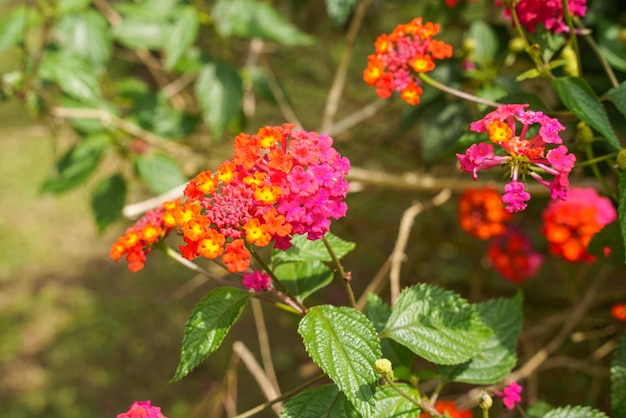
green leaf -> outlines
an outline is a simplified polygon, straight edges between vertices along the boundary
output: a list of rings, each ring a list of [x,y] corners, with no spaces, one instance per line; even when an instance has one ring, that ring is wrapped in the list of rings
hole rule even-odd
[[[303,339],[305,347],[310,356],[339,388],[358,411],[366,418],[373,416],[374,398],[378,376],[374,369],[374,362],[381,357],[380,345],[376,331],[370,321],[360,312],[355,309],[346,307],[337,307],[330,305],[322,305],[311,308],[300,322],[298,330]]]
[[[613,354],[610,371],[611,373],[611,407],[614,416],[626,416],[626,334],[621,336],[616,349]]]
[[[247,38],[257,37],[278,42],[284,45],[309,45],[313,43],[313,38],[297,29],[269,4],[253,0],[218,0],[212,10],[212,16],[219,34],[224,37],[237,36]]]
[[[84,183],[91,174],[95,172],[104,153],[111,145],[109,135],[102,133],[87,135],[80,143],[71,148],[61,157],[57,163],[57,175],[47,178],[43,185],[41,191],[47,193],[61,193],[76,187]]]
[[[492,62],[496,55],[499,46],[498,43],[498,38],[495,32],[490,25],[481,20],[476,20],[472,22],[470,27],[466,34],[466,40],[472,40],[474,46],[471,53],[472,55],[472,61],[476,62],[480,65],[487,66]]]
[[[596,257],[600,260],[615,265],[620,265],[624,264],[625,256],[626,252],[625,248],[624,239],[622,236],[620,226],[620,222],[616,221],[606,226],[600,231],[593,235],[588,247],[588,252]],[[610,250],[607,256],[605,251],[606,249]]]
[[[87,8],[90,4],[92,0],[56,0],[56,13],[60,15],[71,13],[83,10]]]
[[[600,411],[587,406],[567,406],[555,409],[547,413],[543,418],[609,418],[607,415]]]
[[[626,71],[626,47],[621,37],[622,26],[619,24],[603,17],[598,14],[597,19],[597,27],[594,31],[597,35],[598,44],[603,56],[604,56],[611,66],[621,71]]]
[[[86,103],[98,105],[102,100],[100,87],[97,73],[92,65],[84,59],[71,53],[62,51],[58,53],[51,52],[45,55],[40,69],[40,75],[43,79],[47,79],[57,84],[63,92],[72,97]]]
[[[331,262],[332,258],[322,240],[308,240],[305,235],[294,235],[291,241],[292,247],[286,250],[274,250],[272,254],[272,264],[279,265],[283,263],[294,262],[322,261]],[[345,241],[329,232],[324,236],[330,246],[339,260],[355,248],[356,244],[351,242]]]
[[[622,82],[619,86],[611,89],[605,94],[606,98],[613,103],[622,115],[626,116],[626,82]]]
[[[519,292],[516,297],[509,299],[492,299],[486,302],[478,304],[476,307],[482,321],[494,331],[493,335],[482,345],[478,353],[469,362],[455,366],[441,366],[441,372],[443,380],[456,381],[484,385],[495,383],[505,378],[515,366],[517,362],[516,348],[518,338],[522,328],[522,296]]]
[[[360,415],[335,384],[328,384],[300,392],[300,393],[286,402],[280,416],[282,418],[360,418]]]
[[[492,335],[492,331],[482,322],[476,309],[465,300],[455,293],[438,287],[422,283],[404,289],[399,296],[381,336],[396,341],[427,360],[440,365],[451,365],[464,363],[475,356]]]
[[[141,0],[143,1],[123,2],[116,2],[112,3],[113,7],[126,19],[127,18],[139,19],[157,22],[159,21],[164,22],[169,20],[174,13],[180,2],[180,0]]]
[[[539,401],[526,409],[527,418],[544,418],[546,414],[554,408],[549,404],[544,401]]]
[[[201,106],[203,118],[212,128],[212,132],[215,139],[219,139],[222,135],[228,124],[240,113],[243,94],[242,80],[235,68],[229,64],[224,62],[212,62],[205,65],[200,72],[196,80],[195,87],[195,93]]]
[[[358,0],[325,0],[326,9],[327,13],[333,22],[335,26],[340,27],[346,24]]]
[[[240,316],[250,297],[250,292],[230,287],[220,287],[209,292],[194,308],[187,322],[182,343],[181,358],[172,381],[177,381],[188,374],[212,353],[217,350],[230,329]]]
[[[38,24],[41,20],[40,14],[36,11],[34,7],[28,7],[22,6],[16,8],[11,11],[6,18],[0,20],[0,53],[23,42],[27,29],[32,28]]]
[[[182,172],[177,162],[164,153],[156,152],[138,156],[135,165],[138,173],[150,191],[156,194],[161,194],[189,181]]]
[[[626,171],[623,171],[620,176],[619,185],[619,193],[618,212],[620,227],[621,234],[625,249],[626,247]],[[626,263],[626,251],[624,254],[624,260]]]
[[[113,36],[121,44],[131,49],[144,48],[155,50],[164,46],[166,36],[169,32],[170,28],[170,24],[165,21],[158,21],[136,18],[128,18],[123,20],[113,28]]]
[[[467,108],[465,104],[460,102],[446,103],[448,102],[436,102],[427,109],[425,121],[420,133],[420,138],[421,146],[424,158],[427,162],[433,162],[437,159],[462,136],[466,130],[468,121]]]
[[[59,21],[57,27],[61,44],[77,56],[86,60],[95,67],[100,67],[108,61],[111,55],[112,45],[111,37],[108,24],[105,18],[100,14],[93,10],[85,10],[84,12],[65,16]]]
[[[92,195],[91,205],[99,231],[100,232],[104,231],[109,225],[121,216],[126,198],[127,188],[123,177],[119,174],[101,180],[96,186]]]
[[[616,150],[620,150],[622,147],[611,126],[605,109],[595,93],[584,79],[576,77],[565,77],[552,80],[557,93],[565,106],[579,118],[587,123],[605,137],[609,144]]]
[[[375,293],[369,292],[367,296],[367,303],[364,312],[366,316],[372,323],[378,333],[382,332],[390,316],[392,311],[391,307],[387,304]],[[381,348],[383,357],[391,361],[395,370],[398,367],[409,367],[415,355],[407,348],[390,339],[381,339]]]
[[[180,6],[177,10],[174,16],[174,24],[169,28],[169,33],[165,38],[163,46],[166,57],[164,65],[167,70],[171,70],[194,42],[197,36],[199,27],[198,14],[195,8],[190,6]]]
[[[387,384],[383,386],[379,386],[375,396],[375,411],[373,416],[377,417],[392,418],[420,417],[421,408],[401,395],[390,385]],[[420,397],[419,391],[414,387],[407,384],[398,383],[398,387],[414,399],[419,401]]]
[[[316,291],[326,286],[332,282],[334,272],[320,261],[315,260],[308,262],[295,262],[282,264],[275,268],[274,272],[281,281],[297,299],[301,302]]]

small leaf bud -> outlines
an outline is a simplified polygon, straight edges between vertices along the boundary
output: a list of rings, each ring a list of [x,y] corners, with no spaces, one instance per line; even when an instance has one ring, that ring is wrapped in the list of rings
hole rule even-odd
[[[515,37],[510,40],[508,46],[509,50],[510,50],[515,53],[520,53],[524,51],[526,46],[525,42],[524,41],[521,37]]]
[[[583,144],[587,144],[593,142],[594,138],[593,132],[586,122],[580,121],[576,127],[575,138],[578,143]]]
[[[626,170],[626,149],[621,149],[618,153],[616,158],[618,167],[622,170]]]
[[[388,378],[393,379],[393,371],[392,364],[388,359],[382,358],[384,359],[379,359],[375,361],[374,367],[376,372],[381,375]]]
[[[567,44],[563,49],[561,53],[561,57],[565,62],[564,71],[568,76],[577,77],[579,76],[578,61],[577,55],[571,45]]]

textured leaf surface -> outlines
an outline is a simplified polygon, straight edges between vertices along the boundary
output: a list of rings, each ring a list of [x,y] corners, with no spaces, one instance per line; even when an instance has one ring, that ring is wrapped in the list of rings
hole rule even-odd
[[[383,386],[379,386],[375,396],[375,409],[374,416],[382,418],[397,418],[418,417],[421,411],[419,407],[399,394],[394,388],[387,384]],[[397,384],[403,391],[416,400],[420,400],[419,391],[415,388],[406,384]]]
[[[166,55],[165,63],[164,65],[166,69],[171,70],[192,44],[195,40],[198,33],[199,25],[197,12],[195,8],[190,6],[181,6],[176,12],[173,25],[170,27],[168,36],[164,39],[164,48]]]
[[[585,80],[577,77],[564,77],[553,80],[553,85],[560,98],[567,108],[575,114],[580,119],[584,121],[603,135],[611,146],[617,151],[622,148],[610,124],[605,108],[598,98],[595,93]]]
[[[609,418],[606,414],[590,407],[576,406],[568,406],[564,407],[558,408],[547,413],[543,418]]]
[[[303,391],[288,401],[281,412],[280,418],[358,418],[361,416],[334,383],[325,385]]]
[[[236,36],[248,38],[258,37],[275,41],[284,45],[307,45],[313,43],[313,39],[308,35],[298,29],[284,18],[278,11],[268,4],[255,0],[218,0],[212,11],[217,30],[223,37]]]
[[[166,35],[171,27],[167,21],[158,21],[139,18],[126,18],[113,28],[113,35],[116,40],[126,47],[133,49],[139,48],[158,49],[162,47],[166,39]]]
[[[94,10],[86,10],[78,14],[68,15],[62,18],[58,25],[59,36],[66,47],[76,55],[86,60],[95,67],[101,66],[109,60],[112,48],[112,42],[108,24],[105,18],[100,14]]]
[[[37,23],[41,20],[41,16],[36,11],[33,7],[17,7],[7,16],[0,20],[0,53],[21,43],[23,40],[27,28]]]
[[[622,82],[619,86],[611,89],[605,94],[606,98],[612,102],[620,112],[622,115],[626,116],[626,82]]]
[[[625,249],[626,247],[626,171],[623,171],[620,176],[619,185],[619,192],[618,212],[621,234],[624,244]],[[625,252],[624,259],[626,263],[626,254]]]
[[[186,324],[182,345],[180,362],[173,378],[174,382],[179,380],[190,372],[218,348],[234,323],[235,323],[249,300],[250,293],[246,291],[229,287],[222,287],[211,291],[195,306]]]
[[[626,333],[620,339],[617,347],[613,355],[611,363],[611,406],[614,417],[626,417]]]
[[[101,232],[109,225],[121,216],[126,198],[127,187],[123,177],[120,175],[114,175],[100,181],[96,186],[92,195],[91,205],[99,231]]]
[[[306,350],[315,363],[323,370],[346,396],[355,408],[365,417],[373,417],[374,398],[378,377],[374,369],[374,362],[381,357],[380,345],[376,331],[370,321],[360,312],[352,308],[326,305],[312,307],[299,324],[298,332],[302,336]]]
[[[57,83],[61,90],[68,95],[85,103],[98,104],[102,101],[100,86],[97,73],[92,65],[87,60],[68,52],[61,52],[59,53],[50,53],[45,55],[40,70],[40,74],[42,78]]]
[[[200,72],[195,84],[195,92],[201,106],[203,118],[212,128],[213,135],[217,140],[222,135],[227,126],[240,112],[243,93],[242,81],[236,69],[229,64],[224,62],[212,62],[205,65]]]
[[[283,263],[292,262],[323,261],[330,262],[332,259],[324,243],[320,240],[311,241],[307,239],[305,235],[296,235],[291,239],[292,247],[286,250],[274,250],[272,257],[272,262],[276,265]],[[329,232],[324,236],[333,250],[336,256],[340,259],[355,248],[355,243],[346,241]]]
[[[518,338],[522,328],[522,297],[520,293],[516,297],[509,299],[492,299],[486,302],[475,305],[482,321],[494,331],[491,337],[482,345],[480,350],[469,362],[454,366],[442,366],[441,371],[444,378],[448,380],[479,384],[490,384],[500,381],[509,374],[517,362],[516,348]]]
[[[136,159],[136,167],[140,176],[152,193],[159,194],[164,193],[188,181],[182,172],[177,162],[165,154],[159,152],[141,155]]]
[[[393,309],[390,317],[380,337],[392,339],[405,346],[418,355],[434,363],[442,365],[451,365],[464,363],[474,357],[491,336],[492,332],[481,320],[477,310],[465,300],[453,292],[426,284],[420,284],[403,289]]]
[[[309,262],[302,262],[284,263],[275,268],[274,272],[281,281],[298,300],[302,301],[316,291],[326,286],[332,282],[333,276],[333,272],[325,265],[319,261],[311,261]]]

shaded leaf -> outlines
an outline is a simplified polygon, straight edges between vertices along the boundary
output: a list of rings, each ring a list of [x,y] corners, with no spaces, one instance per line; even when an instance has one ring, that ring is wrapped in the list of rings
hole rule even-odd
[[[282,264],[275,268],[274,272],[281,281],[297,299],[301,302],[316,291],[326,286],[332,282],[334,272],[320,261],[315,260],[308,262],[294,262]]]
[[[420,417],[421,408],[401,395],[390,385],[386,384],[378,387],[375,397],[376,402],[375,407],[374,417],[397,418]],[[414,387],[407,384],[397,383],[398,387],[414,399],[419,401],[420,397],[419,391]]]
[[[626,71],[626,46],[621,38],[622,25],[605,18],[598,14],[597,19],[597,29],[594,31],[597,35],[598,44],[603,56],[609,63],[613,67],[621,71]]]
[[[338,388],[334,383],[325,385],[306,390],[301,392],[286,402],[280,416],[282,418],[359,418],[360,416],[346,397]]]
[[[340,27],[346,24],[358,0],[325,0],[326,9],[327,13],[335,25],[335,26]]]
[[[607,415],[600,411],[587,406],[567,406],[555,409],[547,413],[543,418],[609,418]]]
[[[333,381],[346,396],[355,408],[365,417],[373,417],[374,397],[378,376],[374,369],[374,362],[381,357],[380,345],[376,331],[369,320],[360,312],[352,308],[326,305],[312,307],[300,322],[298,330],[303,339],[305,347],[311,358]]]
[[[455,293],[438,287],[422,283],[404,289],[399,296],[384,330],[380,336],[384,338],[389,338],[405,346],[418,355],[436,364],[445,365],[461,364],[473,358],[492,335],[492,331],[482,322],[476,309],[465,300]]]
[[[102,180],[97,184],[92,194],[91,205],[99,231],[101,232],[113,222],[121,217],[126,197],[127,189],[125,179],[118,174]]]
[[[40,14],[32,7],[21,6],[14,9],[4,18],[0,22],[0,53],[12,47],[19,45],[23,40],[27,29],[37,24],[41,19]]]
[[[420,140],[424,158],[428,162],[433,162],[437,159],[463,135],[467,129],[468,118],[466,104],[459,102],[448,103],[446,102],[438,102],[433,104],[427,109],[425,122],[420,132]]]
[[[622,115],[626,116],[626,82],[622,82],[619,86],[611,89],[605,95],[607,99],[613,103]]]
[[[159,152],[155,152],[138,156],[135,162],[135,166],[139,175],[145,183],[149,190],[156,194],[161,194],[189,181],[182,172],[177,162],[167,155]]]
[[[197,11],[194,7],[188,6],[180,6],[177,10],[174,16],[174,22],[170,28],[168,34],[165,38],[163,46],[166,57],[164,65],[167,70],[171,70],[194,42],[198,33],[199,24]]]
[[[471,23],[469,30],[466,33],[466,39],[473,41],[473,44],[471,60],[481,65],[488,65],[495,57],[498,50],[498,38],[495,32],[490,25],[481,20],[476,20]]]
[[[84,183],[97,168],[100,161],[104,153],[111,145],[109,136],[103,133],[89,135],[79,143],[68,150],[59,160],[56,165],[57,171],[57,175],[47,178],[43,185],[41,191],[51,193],[61,193],[76,187]]]
[[[195,85],[195,93],[202,109],[202,114],[204,119],[212,128],[212,134],[217,140],[221,137],[228,124],[240,113],[243,94],[242,80],[235,68],[229,64],[224,62],[212,62],[205,65],[198,75]]]
[[[620,228],[622,239],[626,249],[626,171],[623,171],[620,176],[619,183],[619,193],[618,212]],[[624,254],[624,260],[626,263],[626,251]]]
[[[620,228],[620,222],[616,221],[606,226],[592,236],[587,251],[598,258],[598,260],[604,261],[616,265],[624,264],[626,252],[624,242]]]
[[[224,37],[237,36],[247,38],[257,37],[274,41],[286,45],[308,45],[313,43],[313,38],[302,32],[289,22],[277,11],[271,5],[255,0],[218,0],[213,8],[212,13],[216,26],[217,31]]]
[[[51,52],[44,55],[40,69],[40,76],[57,84],[63,92],[72,97],[86,103],[98,105],[102,100],[100,86],[97,73],[94,67],[86,60],[78,56],[65,52],[55,53]]]
[[[519,292],[516,297],[509,299],[492,299],[486,302],[475,305],[482,321],[495,332],[481,347],[479,351],[469,362],[454,366],[441,366],[442,379],[447,380],[486,385],[500,381],[508,375],[517,363],[517,341],[522,328],[522,296]]]
[[[319,240],[312,241],[307,239],[305,235],[294,235],[291,241],[292,247],[286,250],[274,250],[272,254],[272,264],[279,265],[283,263],[292,262],[323,261],[330,262],[332,259],[323,241]],[[339,260],[355,248],[356,244],[341,239],[328,231],[324,237],[330,245]]]
[[[209,292],[194,308],[187,322],[182,343],[181,358],[172,381],[177,381],[189,373],[219,347],[232,326],[238,319],[249,299],[250,293],[246,291],[229,287],[220,287]]]
[[[580,119],[584,121],[600,133],[616,151],[622,148],[610,124],[606,111],[604,107],[594,92],[585,80],[577,77],[565,77],[553,79],[553,85],[564,105]]]
[[[614,417],[626,416],[626,335],[622,335],[618,343],[616,350],[614,351],[610,369],[611,375],[611,407]]]

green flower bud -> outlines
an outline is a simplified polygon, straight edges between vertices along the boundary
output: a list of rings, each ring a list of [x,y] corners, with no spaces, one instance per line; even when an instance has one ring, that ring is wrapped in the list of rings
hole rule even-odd
[[[581,121],[576,125],[575,139],[578,143],[583,144],[587,144],[593,142],[594,138],[593,132],[586,122]]]
[[[567,44],[563,49],[561,53],[561,58],[565,61],[564,70],[567,75],[575,77],[579,77],[578,59],[576,54],[574,50],[570,44]]]
[[[525,42],[524,41],[521,37],[515,37],[510,40],[508,46],[509,50],[515,53],[520,53],[524,51],[526,46]]]
[[[490,409],[493,404],[493,401],[491,397],[487,392],[483,391],[481,391],[480,398],[478,402],[479,405],[481,409],[486,410]]]
[[[626,170],[626,149],[623,149],[619,151],[616,158],[618,167],[622,170]]]
[[[379,359],[375,361],[374,367],[376,372],[382,376],[387,377],[391,379],[393,379],[393,371],[392,364],[388,359],[382,358],[384,359]]]

